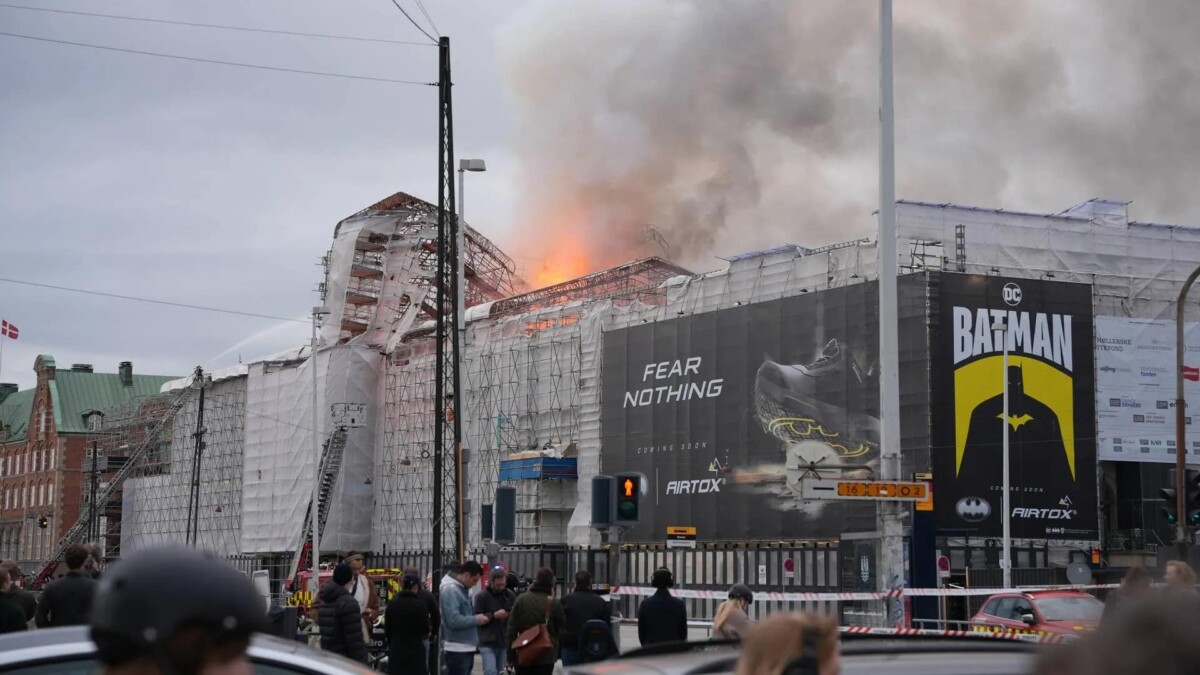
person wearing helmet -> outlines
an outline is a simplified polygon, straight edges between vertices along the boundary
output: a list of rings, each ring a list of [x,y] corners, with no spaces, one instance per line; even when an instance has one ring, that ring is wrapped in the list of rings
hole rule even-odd
[[[639,641],[642,646],[663,643],[687,641],[687,614],[684,602],[670,593],[670,589],[674,584],[673,574],[667,567],[661,567],[652,574],[651,585],[658,590],[653,595],[641,602],[638,611],[638,627]]]
[[[262,630],[266,621],[263,601],[248,578],[220,558],[191,549],[157,548],[137,551],[112,564],[99,581],[91,610],[90,633],[106,675],[149,674],[207,675],[213,673],[250,675],[254,670],[246,655],[252,633]]]
[[[718,608],[713,625],[713,635],[715,639],[734,640],[741,640],[751,625],[748,614],[748,610],[753,601],[753,594],[747,586],[742,584],[736,584],[730,588],[727,600]]]

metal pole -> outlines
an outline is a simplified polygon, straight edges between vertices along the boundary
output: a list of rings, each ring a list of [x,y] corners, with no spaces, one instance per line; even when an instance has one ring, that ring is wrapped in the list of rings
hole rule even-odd
[[[98,450],[98,445],[97,441],[93,440],[92,445],[92,460],[91,465],[90,488],[89,532],[88,539],[91,541],[98,541],[98,525],[96,500],[98,485],[98,462],[97,458]]]
[[[1184,331],[1184,313],[1185,303],[1190,289],[1200,274],[1199,266],[1188,277],[1180,290],[1176,311],[1176,390],[1175,413],[1176,435],[1176,475],[1175,479],[1177,520],[1176,525],[1176,546],[1182,558],[1186,560],[1186,504],[1185,485],[1186,463],[1185,459],[1186,449],[1186,406],[1183,371],[1185,360]]]
[[[1010,455],[1009,436],[1010,431],[1009,414],[1009,355],[1007,335],[1007,325],[1004,330],[1000,331],[1001,338],[1004,342],[1003,355],[1003,406],[1002,429],[1002,487],[1003,491],[1002,504],[1003,513],[1002,518],[1003,527],[1002,534],[1002,556],[1003,584],[1005,589],[1012,588],[1011,569],[1011,511],[1010,500],[1011,492],[1009,459]]]
[[[453,185],[452,177],[447,181],[447,173],[452,171],[446,156],[447,119],[445,109],[449,89],[451,85],[449,74],[449,39],[441,36],[439,45],[438,115],[439,119],[438,198],[436,315],[435,320],[435,385],[433,407],[434,416],[432,429],[434,450],[434,473],[432,523],[432,567],[438,574],[442,572],[444,551],[442,537],[445,520],[444,485],[444,449],[446,419],[445,392],[445,321],[447,273],[446,264],[447,250],[447,182]],[[438,583],[435,577],[434,586]]]
[[[899,383],[898,312],[897,278],[898,272],[894,161],[894,130],[892,44],[892,0],[880,0],[880,129],[878,270],[879,282],[880,408],[881,422],[880,451],[880,473],[882,480],[901,480],[901,452]],[[877,508],[878,528],[881,538],[879,585],[882,591],[903,586],[903,541],[902,518],[905,507],[899,501],[880,501]],[[890,623],[898,623],[904,618],[897,602],[890,611]]]
[[[205,389],[202,369],[197,366],[194,375],[200,386],[197,421],[194,436],[194,452],[189,501],[187,544],[195,547],[198,542],[198,526],[200,503],[200,475],[204,443],[203,439],[205,431],[203,424],[204,417]]]
[[[325,311],[323,307],[314,307],[312,318],[312,334],[310,360],[312,375],[312,448],[314,460],[314,478],[312,491],[311,514],[310,518],[312,543],[311,552],[312,569],[311,586],[314,604],[319,590],[319,497],[321,454],[318,393],[317,353],[318,343],[318,326],[321,316]]]

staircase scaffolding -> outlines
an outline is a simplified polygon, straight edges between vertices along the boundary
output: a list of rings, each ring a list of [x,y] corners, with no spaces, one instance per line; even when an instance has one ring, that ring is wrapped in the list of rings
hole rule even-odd
[[[337,426],[326,443],[322,453],[320,469],[320,482],[318,492],[318,531],[323,538],[331,501],[331,497],[341,470],[348,435],[346,426]],[[310,498],[302,528],[297,539],[295,563],[287,579],[295,579],[297,574],[308,567],[311,554],[311,543],[312,505]]]
[[[162,444],[162,432],[184,406],[192,394],[200,389],[203,380],[196,377],[189,386],[180,390],[172,400],[167,410],[148,430],[144,441],[136,445],[121,468],[114,474],[105,488],[98,493],[95,503],[106,504],[122,487],[124,480],[130,476],[149,452]],[[51,579],[68,547],[85,542],[89,529],[90,520],[88,510],[81,510],[80,516],[75,523],[62,538],[44,562],[33,582],[34,589],[40,589]]]

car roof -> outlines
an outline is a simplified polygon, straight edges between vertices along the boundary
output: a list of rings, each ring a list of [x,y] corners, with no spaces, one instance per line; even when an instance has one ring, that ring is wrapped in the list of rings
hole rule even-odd
[[[40,629],[0,635],[0,670],[6,665],[45,658],[79,656],[94,654],[96,649],[87,626]],[[265,634],[254,634],[249,651],[251,658],[269,658],[274,661],[289,662],[296,665],[304,663],[311,665],[318,664],[334,671],[347,671],[356,670],[369,673],[355,663],[332,653],[313,649],[301,642],[288,640]]]
[[[1026,641],[999,639],[989,636],[935,637],[882,636],[845,634],[841,636],[842,673],[877,673],[884,667],[892,675],[1019,675],[1030,671],[1038,646]],[[732,673],[736,668],[739,651],[737,644],[709,642],[639,650],[608,661],[570,668],[570,675],[714,675]]]
[[[1011,597],[1022,597],[1032,599],[1060,597],[1095,598],[1090,594],[1082,591],[1070,590],[1030,590],[1028,591],[1008,591],[996,593],[988,597],[988,600]]]

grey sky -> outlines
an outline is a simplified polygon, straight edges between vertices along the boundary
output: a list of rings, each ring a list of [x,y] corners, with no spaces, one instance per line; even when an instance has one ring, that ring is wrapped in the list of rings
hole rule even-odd
[[[457,154],[487,158],[490,172],[469,177],[466,217],[523,263],[532,263],[553,234],[579,232],[600,263],[649,252],[634,241],[646,223],[661,228],[685,265],[710,270],[717,256],[789,241],[817,245],[872,233],[876,180],[876,3],[871,0],[522,0],[425,0],[439,28],[453,39]],[[433,89],[204,65],[0,37],[0,276],[281,315],[303,317],[314,303],[317,265],[337,220],[396,190],[436,198],[436,112]],[[1142,220],[1200,223],[1194,183],[1200,171],[1200,4],[1192,0],[1054,0],[901,0],[896,3],[897,164],[900,197],[1054,213],[1091,196],[1133,200],[1132,215]],[[212,368],[291,346],[307,338],[307,325],[210,314],[0,284],[0,315],[21,326],[21,340],[4,344],[3,380],[29,385],[37,352],[111,371],[120,360],[133,360],[137,372],[184,373],[198,363]],[[0,31],[257,64],[414,80],[435,78],[436,49],[217,31],[0,9]],[[197,22],[414,40],[422,38],[388,0],[111,1],[26,0],[43,6]],[[416,0],[400,0],[416,16]]]
[[[315,302],[318,257],[327,249],[337,220],[401,188],[427,199],[436,199],[436,101],[434,88],[333,79],[184,62],[0,37],[0,148],[0,276],[284,316],[304,316]],[[259,330],[268,333],[240,350],[249,359],[307,339],[308,327],[0,284],[0,314],[20,327],[21,338],[4,344],[3,380],[32,385],[35,354],[50,353],[64,366],[83,361],[112,372],[120,360],[133,360],[138,372],[171,374],[236,362],[237,351],[209,361]],[[436,81],[437,49],[209,30],[0,8],[0,31],[143,50],[320,71],[425,81]],[[470,176],[467,214],[499,237],[511,222],[509,116],[492,42],[507,14],[506,3],[480,0],[426,4],[442,32],[451,36],[456,72],[456,142],[461,156],[484,156],[492,172]],[[408,40],[424,39],[387,0],[355,0],[333,3],[304,0],[121,1],[32,0],[19,4],[196,22]]]

